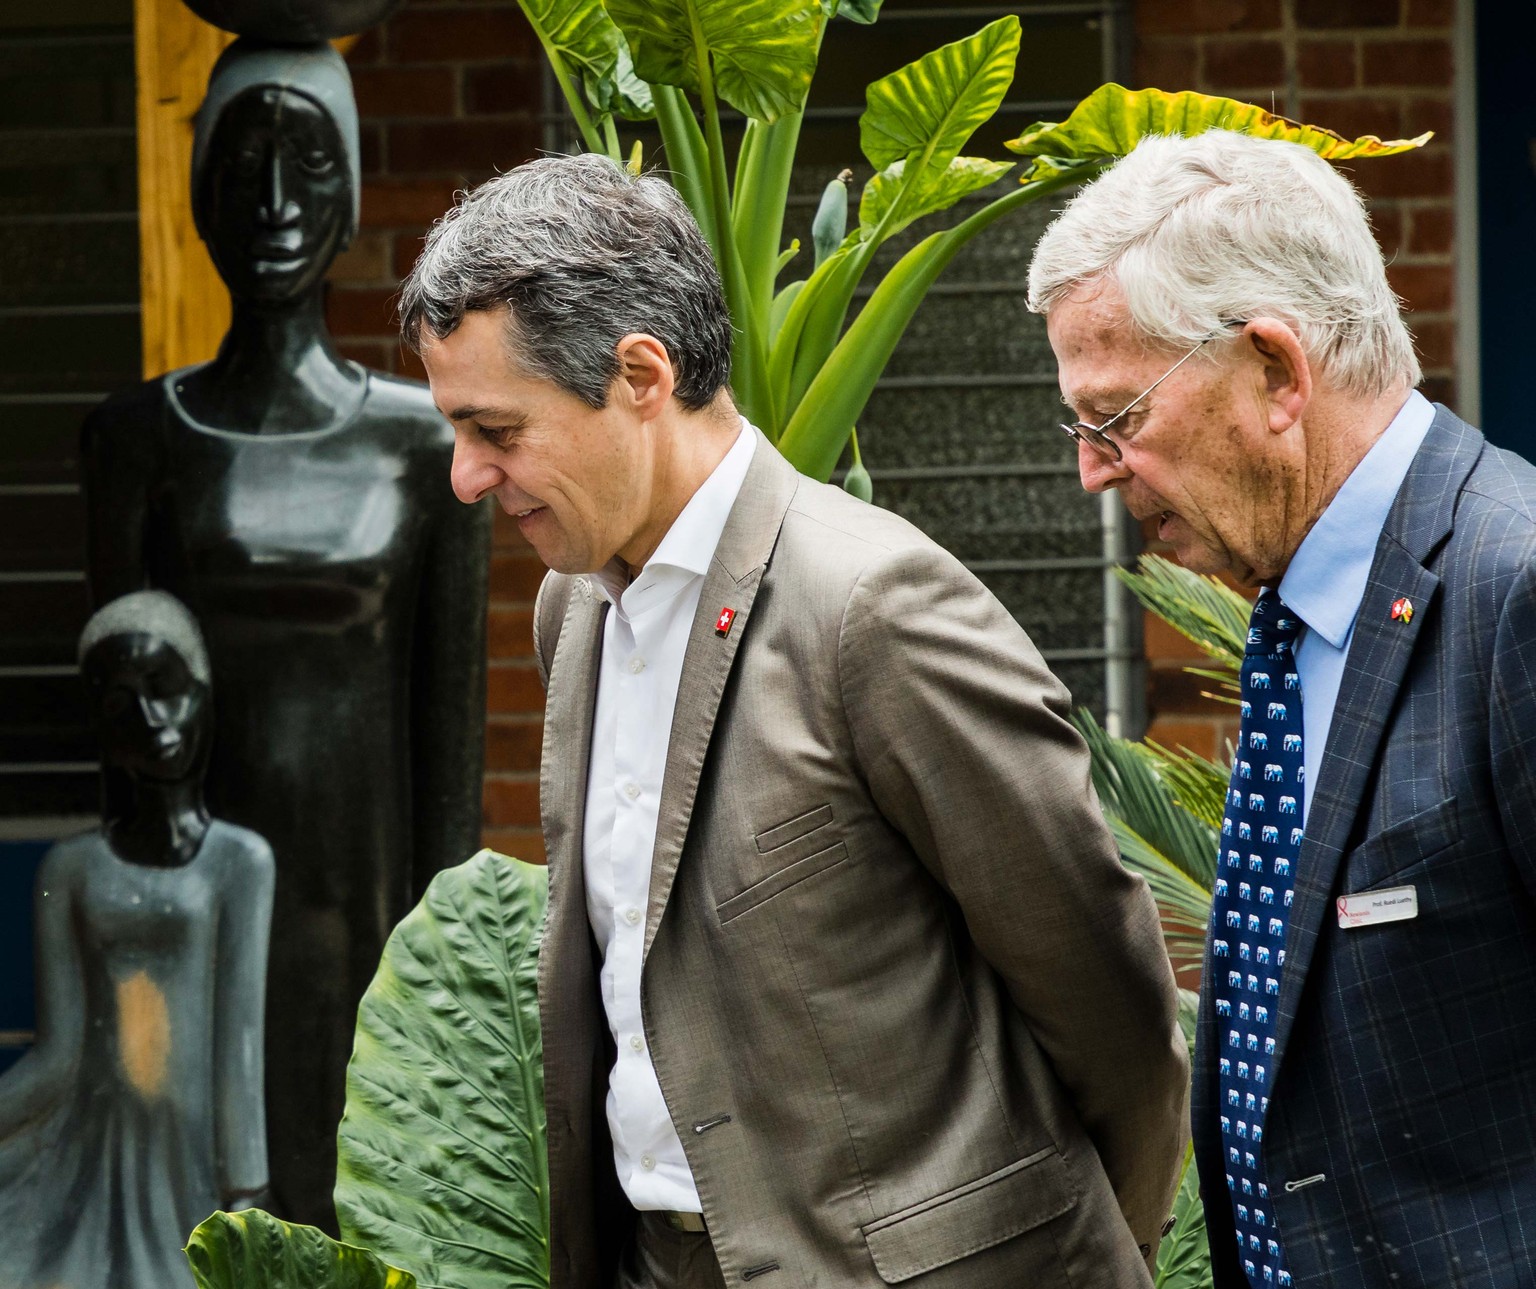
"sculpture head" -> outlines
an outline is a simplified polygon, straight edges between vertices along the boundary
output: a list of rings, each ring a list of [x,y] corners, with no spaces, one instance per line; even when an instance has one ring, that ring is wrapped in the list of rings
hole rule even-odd
[[[357,225],[360,178],[357,113],[346,64],[329,45],[275,47],[238,39],[219,58],[197,118],[193,154],[193,209],[196,225],[225,284],[237,301],[272,305],[298,300],[318,288],[337,253],[349,244]]]
[[[88,621],[79,643],[80,663],[108,774],[116,771],[133,779],[171,783],[199,775],[206,761],[211,713],[211,678],[207,653],[195,619],[181,602],[163,591],[143,591],[124,596],[107,604]]]

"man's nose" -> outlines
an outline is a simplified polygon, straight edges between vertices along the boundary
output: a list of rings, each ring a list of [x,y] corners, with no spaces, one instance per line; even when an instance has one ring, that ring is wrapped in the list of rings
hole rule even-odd
[[[466,435],[456,436],[450,475],[451,486],[457,498],[465,504],[472,504],[494,490],[506,477],[491,457],[488,445],[466,444]]]
[[[1090,493],[1101,493],[1116,483],[1129,478],[1131,473],[1122,460],[1113,460],[1080,440],[1077,446],[1080,480],[1083,488]]]

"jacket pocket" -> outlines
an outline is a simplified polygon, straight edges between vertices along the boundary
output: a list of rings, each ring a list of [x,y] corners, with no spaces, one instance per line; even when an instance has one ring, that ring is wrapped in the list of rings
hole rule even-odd
[[[789,865],[718,905],[717,912],[722,924],[729,922],[775,896],[811,877],[845,861],[848,855],[846,844],[839,843]]]
[[[783,847],[832,822],[833,814],[831,804],[825,804],[766,830],[755,837],[756,846],[759,853],[766,854]]]
[[[863,1226],[866,1243],[882,1281],[894,1285],[1002,1243],[1066,1213],[1076,1205],[1078,1198],[1064,1161],[1053,1145],[980,1179]]]
[[[1459,839],[1457,820],[1457,799],[1453,796],[1394,824],[1367,839],[1348,856],[1344,889],[1347,894],[1359,893],[1393,883],[1410,870],[1445,850]]]

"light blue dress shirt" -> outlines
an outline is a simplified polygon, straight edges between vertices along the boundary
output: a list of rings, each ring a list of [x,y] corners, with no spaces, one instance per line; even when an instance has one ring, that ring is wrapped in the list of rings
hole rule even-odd
[[[1408,470],[1434,418],[1434,407],[1415,390],[1378,440],[1353,471],[1300,545],[1278,588],[1281,599],[1305,624],[1295,653],[1301,681],[1305,776],[1304,821],[1310,819],[1314,790],[1338,698],[1350,641],[1384,523]]]

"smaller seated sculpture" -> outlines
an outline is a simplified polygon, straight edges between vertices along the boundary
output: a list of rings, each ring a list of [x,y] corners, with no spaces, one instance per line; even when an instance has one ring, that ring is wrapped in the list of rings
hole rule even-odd
[[[266,1191],[267,1157],[262,1089],[264,986],[275,865],[265,840],[248,830],[209,817],[203,798],[203,776],[211,740],[210,667],[198,626],[183,604],[167,593],[147,590],[114,600],[89,619],[80,643],[81,665],[103,752],[104,826],[55,845],[44,859],[36,887],[38,1042],[0,1081],[0,1283],[20,1289],[191,1289],[193,1280],[180,1250],[191,1230],[214,1209],[248,1206]]]

